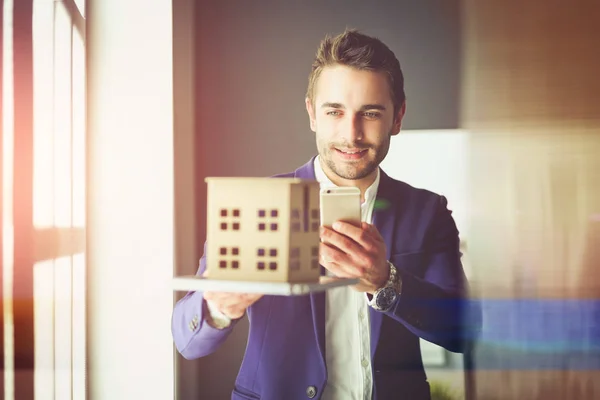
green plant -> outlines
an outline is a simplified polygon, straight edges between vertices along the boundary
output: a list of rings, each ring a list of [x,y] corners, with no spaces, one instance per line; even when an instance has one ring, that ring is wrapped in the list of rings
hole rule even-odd
[[[460,392],[447,383],[442,381],[437,381],[435,380],[430,382],[431,400],[460,400],[464,398]]]

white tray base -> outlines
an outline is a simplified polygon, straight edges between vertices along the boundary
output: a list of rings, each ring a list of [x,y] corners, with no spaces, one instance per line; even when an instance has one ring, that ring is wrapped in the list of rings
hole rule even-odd
[[[234,280],[217,280],[195,276],[182,276],[173,278],[172,285],[174,291],[199,291],[203,292],[207,291],[220,292],[243,293],[259,293],[267,295],[271,295],[294,296],[326,291],[333,288],[354,285],[358,283],[358,279],[328,277],[322,276],[320,282],[316,283],[298,283],[276,282],[232,281]]]

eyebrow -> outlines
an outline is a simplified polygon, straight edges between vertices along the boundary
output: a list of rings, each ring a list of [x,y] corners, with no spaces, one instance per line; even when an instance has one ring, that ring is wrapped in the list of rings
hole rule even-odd
[[[359,111],[374,110],[378,110],[385,111],[386,107],[380,104],[368,104],[361,106],[361,107]],[[326,102],[322,104],[321,108],[332,108],[345,109],[345,106],[340,103]]]

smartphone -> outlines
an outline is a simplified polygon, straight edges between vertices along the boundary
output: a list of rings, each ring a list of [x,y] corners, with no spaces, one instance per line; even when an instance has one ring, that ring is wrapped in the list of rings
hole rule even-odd
[[[320,189],[320,217],[321,225],[330,228],[335,221],[341,221],[348,222],[356,226],[360,227],[361,223],[361,214],[360,189],[353,187],[328,187]]]

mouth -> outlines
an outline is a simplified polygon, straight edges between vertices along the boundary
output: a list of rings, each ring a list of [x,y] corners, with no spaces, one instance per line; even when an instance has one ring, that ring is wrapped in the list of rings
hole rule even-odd
[[[335,152],[339,155],[344,159],[349,160],[356,160],[360,159],[367,154],[368,149],[341,149],[335,148]]]

